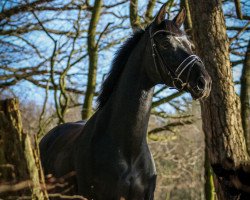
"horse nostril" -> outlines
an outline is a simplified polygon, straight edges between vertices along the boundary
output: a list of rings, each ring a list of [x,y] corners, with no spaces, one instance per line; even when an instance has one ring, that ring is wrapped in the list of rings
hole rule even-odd
[[[203,90],[205,89],[205,85],[206,83],[204,78],[203,77],[199,77],[197,81],[197,85],[198,89]]]

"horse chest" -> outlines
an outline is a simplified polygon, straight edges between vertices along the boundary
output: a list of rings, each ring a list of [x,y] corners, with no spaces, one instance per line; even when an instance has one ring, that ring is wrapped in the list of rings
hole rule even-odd
[[[130,157],[128,152],[116,147],[109,139],[107,136],[105,139],[106,140],[96,141],[97,145],[90,151],[93,154],[88,154],[90,159],[84,159],[84,162],[80,162],[86,164],[85,169],[89,170],[81,170],[90,173],[85,173],[81,175],[83,183],[79,186],[84,186],[84,191],[79,193],[88,194],[87,197],[94,200],[112,200],[122,199],[126,200],[139,199],[144,199],[145,193],[149,186],[149,180],[155,173],[154,169],[148,148],[142,148],[143,151],[132,155],[138,155],[135,157]]]
[[[113,156],[113,159],[100,160],[96,161],[96,165],[93,169],[93,181],[91,185],[91,189],[93,194],[99,194],[102,196],[110,196],[110,194],[114,194],[114,196],[123,197],[128,200],[129,195],[136,193],[138,195],[143,196],[145,189],[148,185],[149,178],[147,174],[149,174],[148,169],[143,166],[144,162],[144,158],[140,157],[133,162],[128,162],[124,159],[118,156]]]

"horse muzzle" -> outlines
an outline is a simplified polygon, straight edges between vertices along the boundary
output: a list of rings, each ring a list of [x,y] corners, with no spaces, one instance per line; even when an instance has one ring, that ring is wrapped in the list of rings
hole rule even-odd
[[[188,84],[187,87],[188,92],[190,92],[190,93],[193,98],[193,99],[198,100],[199,98],[199,100],[207,98],[210,94],[211,91],[212,81],[211,77],[210,77],[207,72],[206,74],[199,77],[197,79],[192,85]]]

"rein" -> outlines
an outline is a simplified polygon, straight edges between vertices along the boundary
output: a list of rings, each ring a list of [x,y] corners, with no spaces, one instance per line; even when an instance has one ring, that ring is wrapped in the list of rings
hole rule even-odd
[[[158,50],[154,40],[154,38],[157,34],[162,33],[171,33],[171,32],[163,30],[156,31],[152,36],[151,29],[152,29],[150,26],[149,32],[151,44],[152,52],[154,63],[156,70],[160,76],[164,83],[165,82],[166,82],[164,77],[163,74],[166,74],[165,69],[167,69],[167,75],[171,78],[173,86],[180,91],[184,89],[185,87],[189,85],[189,78],[191,71],[197,61],[202,63],[201,59],[196,55],[191,55],[184,59],[178,66],[174,72],[167,64],[164,58]],[[183,81],[180,77],[186,69],[188,69],[188,73],[187,77],[185,81]],[[157,57],[160,65],[157,65],[156,61],[156,57]]]

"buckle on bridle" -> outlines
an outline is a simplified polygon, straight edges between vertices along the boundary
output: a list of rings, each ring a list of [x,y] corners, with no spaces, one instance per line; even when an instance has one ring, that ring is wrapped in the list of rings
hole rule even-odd
[[[172,82],[174,87],[178,89],[179,90],[183,90],[184,88],[187,84],[188,83],[184,83],[180,78],[173,78],[173,81]]]

